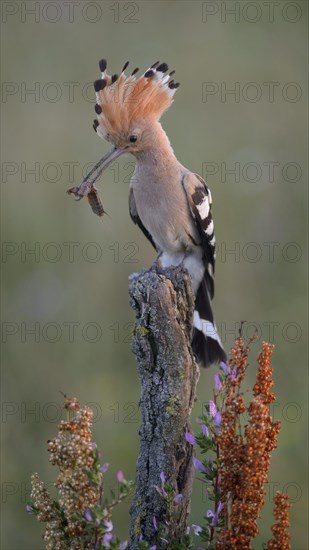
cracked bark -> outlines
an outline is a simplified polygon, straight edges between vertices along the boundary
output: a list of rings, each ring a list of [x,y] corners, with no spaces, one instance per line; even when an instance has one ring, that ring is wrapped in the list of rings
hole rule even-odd
[[[140,540],[146,541],[151,545],[155,544],[156,532],[153,521],[154,515],[158,525],[166,519],[166,502],[155,488],[161,486],[160,473],[164,472],[167,482],[173,489],[175,495],[182,492],[183,498],[180,504],[176,507],[169,530],[170,537],[180,541],[186,530],[193,479],[193,447],[185,441],[185,431],[190,429],[189,417],[196,395],[196,388],[199,372],[191,350],[191,340],[194,299],[189,275],[179,267],[134,274],[131,278],[129,291],[131,304],[136,313],[135,333],[132,345],[132,349],[137,359],[141,389],[140,404],[142,419],[140,431],[140,450],[137,465],[137,485],[134,500],[131,509],[130,550],[137,549]]]

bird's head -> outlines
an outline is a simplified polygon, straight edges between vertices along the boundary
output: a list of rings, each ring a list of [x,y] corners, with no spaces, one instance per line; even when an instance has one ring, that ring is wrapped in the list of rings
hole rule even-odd
[[[135,154],[150,146],[152,134],[152,129],[172,103],[174,94],[179,85],[171,77],[174,72],[168,73],[168,64],[156,62],[139,78],[135,76],[139,69],[135,69],[130,76],[126,77],[125,71],[129,63],[125,64],[120,75],[115,74],[111,76],[106,73],[106,60],[101,60],[99,64],[101,72],[101,79],[95,81],[94,86],[96,93],[96,101],[95,110],[98,118],[94,122],[94,128],[100,137],[110,142],[118,149],[126,148],[126,151]]]
[[[173,97],[179,85],[171,78],[174,72],[170,72],[166,63],[155,62],[139,79],[136,75],[139,69],[134,69],[130,76],[124,75],[129,62],[125,64],[120,75],[108,75],[106,70],[107,66],[106,60],[102,59],[99,63],[102,77],[94,82],[94,86],[96,94],[96,101],[95,110],[98,118],[94,120],[93,128],[99,136],[112,144],[112,148],[99,162],[95,167],[100,169],[98,175],[117,158],[124,153],[130,153],[136,156],[150,149],[153,145],[156,138],[160,118],[173,102]],[[90,181],[93,185],[96,178]]]

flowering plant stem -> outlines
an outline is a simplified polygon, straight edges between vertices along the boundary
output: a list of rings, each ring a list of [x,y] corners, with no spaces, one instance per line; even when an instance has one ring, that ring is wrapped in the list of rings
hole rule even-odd
[[[280,422],[274,422],[270,414],[269,406],[275,399],[275,394],[271,390],[273,384],[271,362],[273,346],[263,341],[258,360],[258,368],[252,396],[247,405],[244,400],[245,392],[243,385],[248,364],[249,344],[257,338],[253,337],[247,346],[240,335],[235,342],[230,354],[229,364],[221,363],[219,372],[214,375],[215,382],[214,397],[205,408],[205,412],[197,422],[202,425],[202,433],[195,437],[191,434],[192,440],[196,441],[202,453],[215,453],[215,459],[210,458],[201,462],[196,457],[194,461],[195,467],[202,474],[208,496],[214,503],[214,509],[206,512],[206,525],[199,527],[199,535],[206,544],[206,549],[225,550],[250,550],[252,541],[257,535],[259,531],[257,524],[261,509],[264,505],[265,485],[268,481],[268,475],[272,450],[277,446],[277,439],[280,428]],[[286,495],[278,493],[276,497],[274,514],[278,522],[271,527],[275,538],[267,543],[267,549],[290,550],[288,527],[288,504]]]

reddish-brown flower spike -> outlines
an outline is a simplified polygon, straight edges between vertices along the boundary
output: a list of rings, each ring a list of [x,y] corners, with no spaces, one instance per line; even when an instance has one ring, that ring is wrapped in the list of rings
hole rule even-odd
[[[101,492],[102,472],[96,472],[96,482],[91,481],[87,474],[93,466],[95,460],[94,455],[91,429],[93,414],[92,410],[87,407],[81,408],[76,398],[65,397],[64,409],[73,413],[73,418],[60,422],[58,435],[48,442],[49,460],[53,465],[57,465],[60,471],[55,486],[58,490],[58,501],[65,519],[65,532],[62,524],[63,518],[59,514],[53,503],[47,491],[37,475],[33,476],[31,497],[36,507],[39,511],[38,516],[39,521],[47,522],[44,538],[47,550],[60,550],[67,547],[62,535],[70,538],[71,548],[77,550],[80,546],[80,540],[85,536],[85,520],[83,514],[85,509],[89,508],[99,502]],[[88,550],[93,546],[83,545]]]
[[[264,403],[272,403],[275,399],[275,395],[269,391],[273,385],[272,376],[273,370],[271,367],[271,358],[274,350],[274,346],[268,343],[264,342],[262,344],[262,350],[258,358],[259,367],[258,372],[256,377],[257,381],[254,386],[254,395],[262,394],[264,397]]]
[[[219,464],[221,499],[225,506],[226,514],[224,527],[219,530],[215,546],[216,550],[251,550],[251,540],[257,536],[258,532],[257,521],[264,502],[265,493],[264,486],[268,479],[268,474],[270,463],[270,453],[276,446],[280,423],[272,421],[269,410],[269,404],[276,398],[270,391],[273,384],[272,377],[271,358],[273,350],[273,346],[264,342],[258,359],[259,367],[251,401],[246,408],[241,384],[245,376],[249,349],[240,336],[236,341],[231,353],[231,358],[229,364],[231,373],[227,379],[224,389],[225,396],[223,407],[221,411],[222,420],[217,440],[220,459]],[[243,429],[243,419],[242,414],[246,412],[249,419]]]
[[[78,402],[76,397],[72,398],[65,396],[65,400],[64,407],[66,410],[74,410],[76,411],[80,409],[80,405]]]
[[[271,529],[273,533],[274,538],[268,541],[267,546],[267,550],[291,550],[290,539],[290,535],[287,531],[290,525],[289,520],[289,510],[291,506],[288,500],[288,496],[283,493],[278,491],[275,496],[274,509],[274,516],[277,522],[272,525]]]

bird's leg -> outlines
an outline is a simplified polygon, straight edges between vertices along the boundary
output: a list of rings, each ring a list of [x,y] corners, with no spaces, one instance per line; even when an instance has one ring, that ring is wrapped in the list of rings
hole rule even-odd
[[[184,264],[185,261],[188,256],[190,255],[191,251],[187,249],[186,250],[184,254],[183,258],[180,264],[178,265],[180,266],[182,270],[186,270],[187,269]]]
[[[163,253],[163,251],[160,251],[157,255],[154,261],[151,265],[147,272],[156,271],[160,266],[159,261]]]

